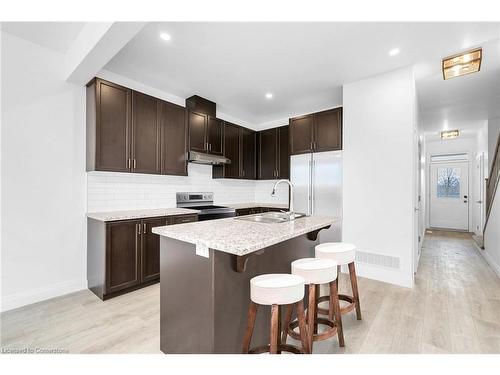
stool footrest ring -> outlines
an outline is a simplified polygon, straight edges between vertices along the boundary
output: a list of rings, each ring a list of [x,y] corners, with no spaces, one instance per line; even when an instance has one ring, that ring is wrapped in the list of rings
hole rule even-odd
[[[347,313],[351,311],[355,308],[355,302],[354,297],[342,294],[338,295],[339,300],[345,301],[349,303],[348,305],[341,307],[341,314],[343,314]],[[329,302],[330,298],[330,296],[326,295],[327,296],[322,296],[318,298],[317,302],[317,306],[320,303],[325,302]],[[322,308],[318,306],[317,307],[318,314],[324,315],[328,315],[330,311],[326,308]]]
[[[301,349],[295,346],[286,344],[282,344],[278,345],[278,347],[279,352],[283,351],[295,354],[302,354],[303,352]],[[250,349],[248,353],[251,354],[259,354],[263,353],[270,352],[270,345],[268,344],[269,345],[264,345],[260,346]]]
[[[330,327],[323,332],[313,334],[313,341],[319,341],[327,339],[337,334],[337,325],[331,320],[326,318],[318,317],[315,321],[315,325],[322,325]],[[296,340],[300,340],[300,336],[295,330],[299,324],[296,319],[289,324],[288,331],[289,336]]]

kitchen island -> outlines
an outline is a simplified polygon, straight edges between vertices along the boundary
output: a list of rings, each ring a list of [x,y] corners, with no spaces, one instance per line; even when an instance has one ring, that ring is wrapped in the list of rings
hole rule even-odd
[[[160,328],[161,334],[160,349],[165,353],[240,353],[250,299],[249,292],[249,282],[252,277],[267,273],[289,273],[291,261],[301,258],[314,256],[314,247],[318,242],[318,231],[329,227],[340,219],[327,216],[310,216],[283,223],[261,223],[232,218],[152,228],[154,233],[160,235]],[[269,307],[260,307],[257,317],[251,346],[267,344],[269,337]]]

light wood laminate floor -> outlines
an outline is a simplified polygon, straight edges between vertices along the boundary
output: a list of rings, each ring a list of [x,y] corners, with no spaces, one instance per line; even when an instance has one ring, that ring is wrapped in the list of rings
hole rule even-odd
[[[461,233],[435,231],[425,237],[415,288],[408,289],[359,277],[363,321],[357,321],[354,313],[343,316],[343,320],[346,348],[339,348],[336,339],[315,343],[315,353],[500,353],[500,280],[489,267],[481,256],[470,235]],[[82,291],[7,312],[1,315],[1,348],[58,348],[73,353],[159,353],[159,284],[103,302],[89,291]],[[341,275],[341,290],[349,292],[347,275]]]

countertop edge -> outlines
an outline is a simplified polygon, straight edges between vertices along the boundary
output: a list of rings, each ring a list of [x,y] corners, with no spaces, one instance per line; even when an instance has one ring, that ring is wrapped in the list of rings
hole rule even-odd
[[[152,228],[152,232],[161,236],[177,240],[199,246],[203,246],[215,250],[239,256],[244,256],[265,248],[297,237],[329,226],[330,226],[341,219],[332,219],[316,225],[312,225],[306,229],[298,231],[292,235],[287,235],[271,240],[265,241],[249,248],[237,249],[239,248],[228,249],[210,241],[202,240],[194,240],[181,234],[166,234],[162,233],[161,227]],[[264,224],[267,225],[280,225],[278,224]]]
[[[152,209],[123,211],[109,212],[92,212],[86,214],[86,218],[104,222],[139,219],[152,217],[173,216],[193,214],[198,214],[199,210],[188,209],[182,208],[168,208],[164,209]]]

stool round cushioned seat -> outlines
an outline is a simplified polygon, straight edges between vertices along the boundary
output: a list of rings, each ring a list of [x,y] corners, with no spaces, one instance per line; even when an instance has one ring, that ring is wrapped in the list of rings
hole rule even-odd
[[[316,245],[315,250],[315,255],[317,258],[324,259],[326,258],[335,260],[340,265],[348,264],[355,261],[356,246],[352,244],[340,242],[332,242],[330,243],[325,243]]]
[[[316,258],[305,258],[296,260],[291,263],[292,274],[295,275],[302,276],[305,280],[305,284],[325,284],[334,281],[337,277],[337,267],[338,263],[334,260],[325,258],[324,259]]]
[[[252,278],[250,281],[250,297],[253,302],[262,305],[283,305],[295,303],[303,299],[304,297],[304,287],[305,281],[303,277],[289,274],[265,274]]]

